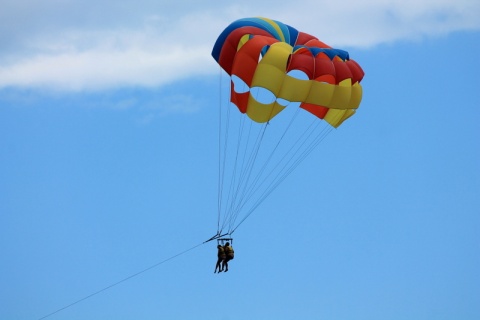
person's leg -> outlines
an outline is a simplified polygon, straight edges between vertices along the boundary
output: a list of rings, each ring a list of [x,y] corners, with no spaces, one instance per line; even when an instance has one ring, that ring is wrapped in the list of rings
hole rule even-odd
[[[228,261],[231,259],[227,257],[224,261],[225,261],[225,272],[229,271],[228,270]]]
[[[220,258],[218,258],[215,269],[215,270],[214,274],[215,273],[217,272],[217,268],[219,273],[220,271],[221,273],[221,265],[222,259]]]

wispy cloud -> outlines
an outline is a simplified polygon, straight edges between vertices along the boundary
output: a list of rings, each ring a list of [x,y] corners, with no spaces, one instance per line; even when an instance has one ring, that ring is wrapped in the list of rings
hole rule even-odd
[[[210,55],[211,48],[217,36],[232,20],[249,16],[265,16],[282,21],[306,32],[316,35],[329,44],[342,47],[371,47],[381,43],[435,36],[461,30],[480,30],[480,2],[475,0],[373,0],[359,1],[347,0],[342,2],[299,0],[294,3],[290,1],[277,1],[275,6],[258,5],[256,1],[243,1],[241,5],[234,5],[228,2],[170,1],[105,1],[98,3],[93,1],[57,0],[48,2],[36,0],[7,0],[0,14],[0,40],[4,44],[0,50],[0,88],[13,87],[43,88],[56,91],[94,91],[129,86],[156,87],[190,77],[218,72]]]

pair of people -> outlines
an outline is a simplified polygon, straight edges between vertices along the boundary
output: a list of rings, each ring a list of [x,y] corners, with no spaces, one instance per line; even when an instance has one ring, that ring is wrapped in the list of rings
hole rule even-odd
[[[233,259],[234,259],[234,252],[233,247],[229,245],[231,244],[228,242],[226,242],[225,246],[217,245],[218,252],[217,255],[218,257],[214,273],[217,273],[217,269],[219,273],[223,271],[227,272],[228,270],[228,262]]]

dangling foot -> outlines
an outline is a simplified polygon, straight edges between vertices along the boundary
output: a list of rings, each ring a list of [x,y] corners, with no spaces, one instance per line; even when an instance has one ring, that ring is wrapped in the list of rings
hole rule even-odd
[[[226,269],[225,272],[228,272],[228,269]]]

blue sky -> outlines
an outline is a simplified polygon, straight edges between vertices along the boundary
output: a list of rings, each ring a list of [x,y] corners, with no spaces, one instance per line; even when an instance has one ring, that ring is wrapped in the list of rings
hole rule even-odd
[[[241,5],[223,2],[206,5],[191,1],[181,6],[172,1],[104,1],[101,5],[88,1],[4,1],[0,15],[0,210],[0,319],[38,319],[203,242],[217,231],[219,69],[209,54],[217,36],[233,19],[265,15],[312,34],[330,45],[347,50],[365,71],[363,101],[356,115],[334,130],[235,232],[234,248],[237,255],[228,274],[213,274],[216,257],[215,243],[204,244],[153,269],[53,315],[49,319],[405,319],[476,319],[480,318],[480,286],[480,146],[478,77],[480,46],[480,4],[476,1],[343,1],[341,6],[324,1],[278,2],[276,7],[245,0]]]

